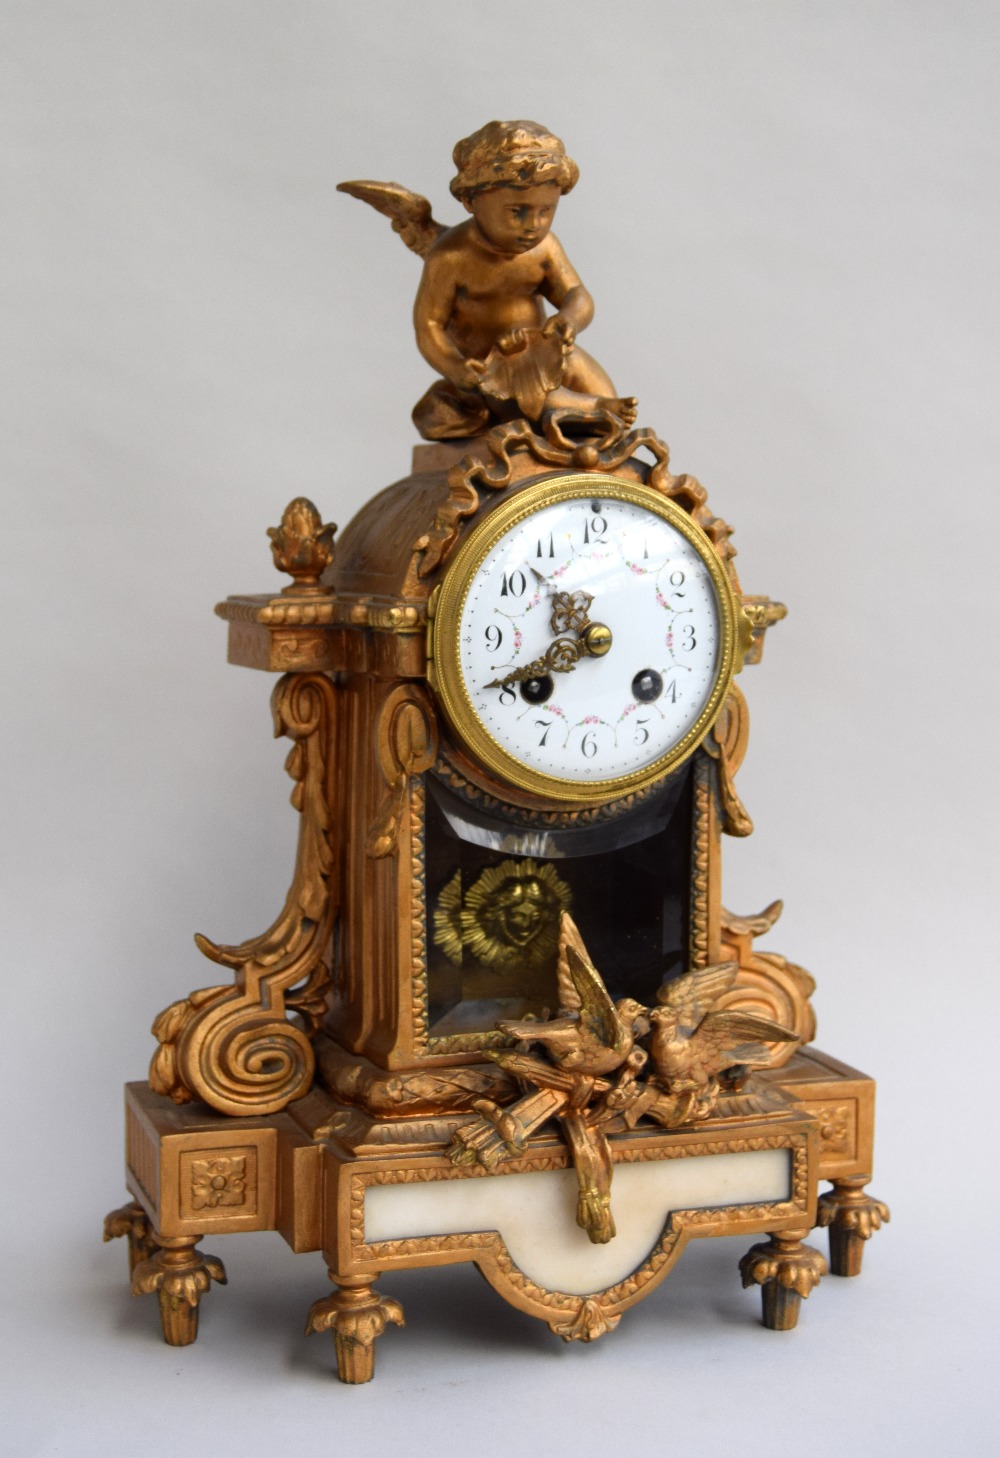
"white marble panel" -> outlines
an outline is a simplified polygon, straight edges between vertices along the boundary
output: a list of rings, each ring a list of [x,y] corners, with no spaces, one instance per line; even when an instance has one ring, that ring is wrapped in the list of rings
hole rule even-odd
[[[608,1245],[593,1245],[575,1222],[578,1183],[573,1169],[371,1186],[365,1200],[365,1237],[367,1242],[498,1229],[514,1262],[526,1276],[549,1289],[582,1295],[598,1292],[621,1280],[635,1270],[652,1251],[672,1210],[771,1202],[790,1198],[791,1152],[779,1149],[618,1164],[614,1169],[611,1203],[618,1234]]]

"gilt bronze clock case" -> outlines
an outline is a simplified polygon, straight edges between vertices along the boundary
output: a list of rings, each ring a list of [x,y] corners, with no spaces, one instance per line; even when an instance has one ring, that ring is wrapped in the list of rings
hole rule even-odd
[[[617,431],[595,445],[513,421],[470,443],[417,447],[413,474],[374,497],[339,536],[300,498],[271,533],[276,564],[295,579],[282,593],[230,598],[216,609],[229,625],[229,661],[281,674],[271,698],[276,731],[293,741],[288,766],[301,827],[294,875],[282,912],[266,931],[237,946],[197,943],[233,980],[192,993],[159,1015],[150,1081],[126,1086],[128,1204],[108,1217],[106,1236],[128,1234],[135,1292],[157,1291],[167,1342],[194,1341],[199,1300],[223,1267],[197,1247],[203,1236],[276,1228],[296,1251],[323,1251],[335,1289],[310,1312],[310,1330],[333,1330],[340,1377],[354,1383],[372,1376],[375,1340],[402,1310],[372,1284],[397,1268],[473,1260],[502,1295],[570,1341],[598,1338],[667,1274],[690,1238],[739,1233],[766,1237],[743,1261],[744,1284],[761,1284],[767,1325],[789,1327],[826,1264],[801,1238],[816,1221],[818,1180],[832,1180],[817,1217],[830,1227],[835,1271],[856,1274],[864,1240],[887,1214],[862,1188],[870,1175],[873,1131],[872,1080],[813,1050],[812,978],[798,966],[753,944],[777,919],[780,902],[749,918],[727,913],[721,899],[721,837],[753,829],[733,782],[747,744],[747,708],[733,675],[760,658],[766,628],[785,614],[781,605],[742,593],[729,536],[694,477],[669,473],[666,448],[650,430]],[[698,712],[649,762],[589,780],[535,770],[492,739],[462,682],[461,614],[478,571],[504,533],[555,502],[620,503],[666,525],[690,548],[714,599],[718,637]],[[731,964],[731,987],[714,1007],[766,1018],[789,1032],[763,1073],[716,1086],[714,1100],[652,1121],[609,1115],[591,1148],[557,1089],[530,1090],[509,1061],[514,1040],[497,1022],[528,1018],[542,1024],[560,1009],[560,928],[570,914],[611,997],[649,1008],[677,978]],[[618,1232],[587,1235],[573,1219],[573,1192],[589,1156],[602,1161]],[[573,685],[615,661],[580,648],[589,622],[557,619],[577,656]],[[476,1162],[476,1123],[488,1117],[506,1135]]]

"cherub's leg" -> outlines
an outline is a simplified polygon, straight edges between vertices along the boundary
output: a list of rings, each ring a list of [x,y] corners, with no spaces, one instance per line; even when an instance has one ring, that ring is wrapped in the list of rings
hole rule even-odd
[[[563,371],[563,386],[578,393],[602,397],[615,397],[616,393],[612,380],[595,359],[576,343],[565,357]]]
[[[598,363],[579,346],[574,346],[564,359],[562,385],[548,394],[545,408],[574,410],[586,415],[607,409],[628,425],[634,424],[637,412],[636,397],[621,397],[616,394],[611,379]]]

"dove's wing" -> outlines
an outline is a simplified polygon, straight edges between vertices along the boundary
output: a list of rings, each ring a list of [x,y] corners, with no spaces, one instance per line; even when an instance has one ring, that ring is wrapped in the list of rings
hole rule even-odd
[[[670,1007],[678,1016],[680,1022],[687,1025],[697,1023],[702,1012],[709,1008],[734,985],[739,968],[737,962],[731,961],[707,967],[674,979],[663,986],[658,993],[658,1001]]]
[[[712,1076],[735,1064],[765,1064],[770,1061],[771,1053],[765,1042],[780,1042],[799,1041],[795,1034],[768,1019],[738,1011],[723,1011],[706,1014],[688,1040],[688,1050],[691,1058],[705,1074]]]
[[[606,1048],[619,1051],[625,1036],[621,1020],[597,970],[587,958],[581,956],[572,944],[567,943],[565,950],[571,976],[576,987],[580,1003],[580,1025]]]
[[[557,971],[557,981],[560,1005],[560,1009],[567,1012],[580,1012],[583,1004],[579,988],[570,968],[567,948],[572,947],[580,959],[589,963],[587,951],[575,922],[568,912],[564,911],[560,914]]]
[[[564,1042],[572,1035],[579,1035],[579,1022],[576,1016],[564,1018],[528,1021],[501,1020],[496,1025],[499,1030],[519,1041],[530,1042]]]
[[[341,182],[336,189],[364,201],[391,219],[393,228],[409,248],[423,258],[446,229],[432,217],[431,206],[427,199],[396,183],[360,180]]]

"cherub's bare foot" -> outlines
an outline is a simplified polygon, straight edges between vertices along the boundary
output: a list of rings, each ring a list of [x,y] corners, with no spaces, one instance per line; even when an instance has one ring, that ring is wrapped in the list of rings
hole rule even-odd
[[[568,389],[563,386],[551,391],[546,398],[546,408],[571,411],[583,420],[605,420],[610,415],[621,421],[626,427],[633,424],[637,416],[638,404],[636,397],[622,397],[594,395]]]
[[[598,403],[602,406],[621,419],[626,426],[632,426],[637,418],[638,406],[637,397],[608,397],[604,398],[598,397]]]

